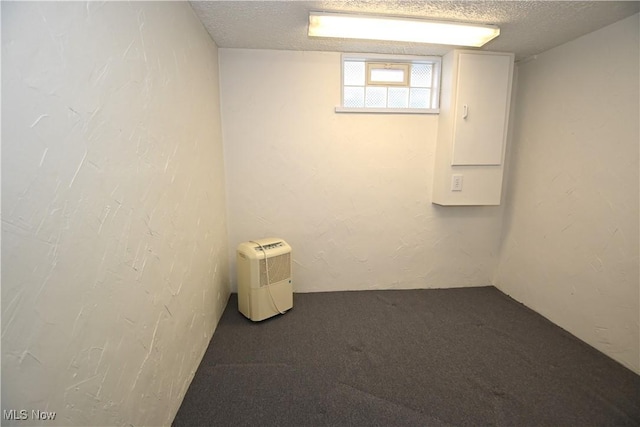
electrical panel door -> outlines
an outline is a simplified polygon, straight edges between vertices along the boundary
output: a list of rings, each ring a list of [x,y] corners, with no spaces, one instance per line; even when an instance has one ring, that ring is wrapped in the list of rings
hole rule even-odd
[[[459,57],[454,125],[453,150],[451,164],[455,166],[468,165],[502,165],[505,136],[511,65],[511,58],[507,56],[494,56],[469,53],[462,53]]]

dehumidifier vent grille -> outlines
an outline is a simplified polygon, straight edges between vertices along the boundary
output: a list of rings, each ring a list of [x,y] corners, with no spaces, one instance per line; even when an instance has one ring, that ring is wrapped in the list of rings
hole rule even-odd
[[[264,258],[259,260],[260,276],[260,287],[286,280],[291,277],[291,272],[290,253],[286,253],[268,258],[266,263]],[[268,278],[270,282],[268,283],[266,265],[268,262],[269,271]]]

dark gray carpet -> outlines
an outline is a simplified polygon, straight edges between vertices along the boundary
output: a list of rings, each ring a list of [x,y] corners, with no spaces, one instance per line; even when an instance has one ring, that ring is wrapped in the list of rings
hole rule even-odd
[[[290,426],[340,425],[359,426],[405,426],[497,425],[504,426],[575,426],[640,425],[640,377],[492,287],[463,289],[375,291],[294,294],[294,309],[285,314],[256,324],[237,312],[237,295],[232,296],[174,422],[174,426],[214,425],[219,426],[267,425]]]

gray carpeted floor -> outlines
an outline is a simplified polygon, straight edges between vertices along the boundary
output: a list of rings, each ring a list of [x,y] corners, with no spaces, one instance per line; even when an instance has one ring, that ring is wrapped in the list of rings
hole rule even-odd
[[[492,287],[456,289],[342,292],[295,294],[293,310],[260,323],[253,323],[237,312],[237,295],[232,296],[174,422],[174,426],[214,425],[219,426],[265,425],[292,426],[338,425],[425,426],[493,425],[510,426],[569,426],[640,425],[640,377]]]

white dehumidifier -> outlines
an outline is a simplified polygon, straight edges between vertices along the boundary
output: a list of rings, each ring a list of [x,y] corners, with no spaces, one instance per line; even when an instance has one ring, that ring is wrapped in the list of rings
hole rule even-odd
[[[260,321],[278,314],[283,314],[293,306],[293,293],[291,261],[291,248],[284,240],[275,238],[266,238],[239,244],[237,250],[238,309],[245,316],[253,321]]]

